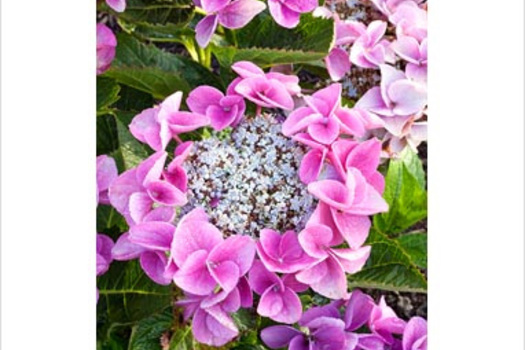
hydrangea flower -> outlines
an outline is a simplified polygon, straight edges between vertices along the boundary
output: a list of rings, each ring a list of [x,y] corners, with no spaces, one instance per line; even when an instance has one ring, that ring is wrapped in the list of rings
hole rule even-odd
[[[402,350],[427,350],[427,321],[420,317],[412,317],[408,322],[403,333],[402,346]]]
[[[384,296],[382,296],[379,305],[374,305],[370,315],[368,325],[371,331],[376,335],[382,338],[385,343],[390,344],[394,344],[394,338],[392,334],[403,334],[406,324],[406,322],[398,317],[393,310],[393,309],[388,306],[385,301]]]
[[[96,28],[97,34],[97,75],[103,73],[108,70],[115,56],[116,51],[117,41],[115,36],[109,27],[102,23],[98,23]]]
[[[186,100],[188,106],[192,112],[204,115],[210,120],[210,124],[215,130],[219,131],[229,126],[236,126],[243,118],[246,106],[243,98],[237,95],[225,95],[217,89],[210,86],[199,86],[191,92]]]
[[[231,236],[224,240],[220,231],[207,221],[207,217],[202,210],[196,209],[188,214],[192,216],[188,219],[180,222],[176,229],[171,247],[171,258],[179,268],[173,277],[175,283],[186,292],[197,295],[210,295],[218,286],[227,293],[236,287],[240,278],[246,274],[252,265],[255,255],[255,244],[249,236]]]
[[[199,46],[203,47],[207,46],[219,23],[223,26],[230,29],[237,29],[243,27],[249,22],[258,14],[264,10],[266,6],[263,2],[256,0],[201,0],[194,3],[203,9],[207,14],[197,25],[195,29],[196,33],[196,39]]]
[[[284,122],[282,128],[283,135],[291,136],[306,128],[309,135],[314,141],[324,145],[329,145],[335,141],[342,133],[350,135],[362,136],[365,131],[363,122],[352,114],[348,108],[342,107],[341,102],[341,92],[342,88],[341,84],[333,84],[316,92],[311,96],[305,96],[306,107],[301,107],[293,111]]]
[[[318,261],[317,263],[297,273],[296,277],[299,282],[309,285],[316,292],[326,297],[333,299],[338,299],[346,297],[347,293],[347,286],[346,273],[354,273],[360,270],[366,262],[370,253],[370,246],[362,247],[357,249],[341,248],[334,248],[333,239],[333,232],[328,226],[316,224],[308,225],[299,235],[299,242],[307,254]]]
[[[425,37],[420,44],[415,38],[408,36],[402,36],[392,43],[392,47],[396,54],[404,60],[408,62],[405,71],[407,77],[412,80],[426,82],[427,80],[427,40]]]
[[[396,36],[399,38],[403,36],[408,36],[412,37],[420,42],[427,37],[427,26],[428,28],[427,12],[419,7],[412,1],[405,1],[399,5],[394,14],[390,16],[390,20],[396,27]]]
[[[113,240],[107,235],[98,233],[96,240],[96,250],[97,248],[96,262],[97,266],[96,271],[97,276],[101,275],[107,272],[112,261],[113,260],[111,252],[114,244]]]
[[[296,292],[303,292],[308,289],[308,286],[300,283],[295,279],[294,275],[289,274],[285,275],[281,278],[274,273],[265,268],[264,264],[261,261],[255,260],[249,274],[249,282],[253,291],[261,296],[257,309],[258,314],[278,322],[291,324],[297,322],[300,318],[302,314],[302,304]]]
[[[389,49],[390,43],[388,40],[382,39],[386,31],[387,23],[383,21],[378,20],[370,23],[364,32],[357,38],[352,46],[350,53],[350,61],[356,65],[363,68],[376,68],[388,61],[392,63],[395,61],[390,48]]]
[[[228,88],[228,94],[236,93],[251,101],[260,107],[273,108],[279,108],[287,110],[293,109],[294,103],[292,96],[296,95],[300,93],[299,81],[298,77],[291,75],[287,75],[277,72],[272,72],[266,73],[260,68],[251,62],[245,61],[240,61],[232,65],[232,69],[240,76],[232,82]]]
[[[378,10],[382,12],[385,16],[389,17],[396,12],[397,8],[401,5],[404,4],[411,3],[417,6],[418,5],[424,1],[425,0],[371,0]]]
[[[122,12],[125,10],[126,6],[126,0],[106,0],[107,5],[115,11],[118,12]]]
[[[286,28],[292,28],[296,27],[299,23],[301,14],[313,11],[318,5],[318,0],[268,0],[268,5],[270,13],[277,23],[282,26]]]
[[[114,159],[106,155],[101,155],[96,158],[97,175],[97,203],[104,204],[110,204],[108,196],[108,190],[112,182],[118,177],[118,173],[116,165]]]

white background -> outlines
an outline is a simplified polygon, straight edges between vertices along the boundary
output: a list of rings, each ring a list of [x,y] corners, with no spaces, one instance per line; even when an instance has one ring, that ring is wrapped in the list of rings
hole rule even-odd
[[[524,277],[524,104],[523,1],[430,0],[430,58],[429,227],[429,304],[430,350],[523,349]],[[95,0],[72,1],[68,0],[3,0],[1,4],[2,76],[1,167],[2,203],[1,269],[2,349],[95,349]]]

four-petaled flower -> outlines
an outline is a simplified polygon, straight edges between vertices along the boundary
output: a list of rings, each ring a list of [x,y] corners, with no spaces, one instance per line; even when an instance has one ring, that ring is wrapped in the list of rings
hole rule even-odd
[[[318,4],[318,0],[268,0],[268,5],[270,13],[277,23],[282,26],[286,28],[294,28],[299,24],[300,16],[303,13],[311,12],[316,8]]]
[[[390,47],[390,42],[384,39],[382,39],[387,29],[387,23],[383,21],[378,20],[370,23],[366,29],[355,41],[350,52],[350,58],[351,62],[360,67],[365,68],[376,68],[385,63],[386,62],[394,63],[394,57]]]
[[[108,70],[115,56],[116,51],[117,41],[115,36],[109,27],[102,23],[98,23],[96,28],[97,38],[97,48],[96,46],[97,54],[97,75],[103,73]]]

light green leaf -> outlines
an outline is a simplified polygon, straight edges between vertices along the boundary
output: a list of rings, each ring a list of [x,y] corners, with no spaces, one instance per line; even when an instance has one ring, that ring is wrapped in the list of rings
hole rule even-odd
[[[399,244],[410,257],[414,264],[421,268],[427,269],[427,233],[410,233],[401,236],[396,239]]]
[[[191,329],[191,325],[186,325],[188,326],[177,329],[172,336],[170,343],[169,350],[193,350],[193,337]]]
[[[233,63],[238,61],[247,60],[264,67],[280,64],[302,63],[320,60],[327,55],[335,40],[333,19],[314,18],[311,14],[302,15],[300,24],[295,29],[287,29],[278,25],[268,13],[264,12],[257,16],[245,27],[234,32],[232,40],[237,44],[222,44],[216,42],[212,44],[212,51],[222,67],[228,67]]]
[[[400,159],[402,160],[405,165],[407,169],[417,180],[423,190],[425,187],[425,174],[423,166],[421,161],[416,153],[409,147],[405,147],[405,148],[399,155]]]
[[[116,57],[111,67],[105,74],[121,83],[150,94],[155,98],[160,100],[177,91],[181,91],[186,94],[194,88],[200,85],[209,85],[221,88],[220,80],[209,70],[188,58],[163,51],[152,45],[142,44],[136,39],[125,33],[120,33],[117,37],[118,44],[116,51]]]
[[[387,174],[385,180],[386,184],[383,196],[389,206],[389,211],[374,216],[374,227],[380,231],[391,235],[399,233],[410,227],[427,216],[427,194],[421,182],[421,175],[418,171],[413,160],[409,161],[407,166],[404,159],[393,159],[390,162]]]
[[[362,270],[348,277],[349,285],[352,288],[372,288],[384,290],[415,292],[419,292],[426,293],[427,283],[425,277],[418,269],[415,262],[403,247],[395,240],[389,238],[376,230],[372,229],[366,243],[372,246],[370,257]]]

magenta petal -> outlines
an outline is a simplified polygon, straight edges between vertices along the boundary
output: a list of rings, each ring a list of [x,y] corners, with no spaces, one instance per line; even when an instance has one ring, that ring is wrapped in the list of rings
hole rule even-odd
[[[129,201],[129,212],[131,217],[135,223],[139,223],[143,221],[144,217],[150,212],[152,208],[153,202],[149,195],[144,192],[135,192],[130,196]]]
[[[218,22],[218,15],[208,15],[202,19],[196,26],[195,31],[196,33],[195,38],[199,46],[203,48],[207,46],[211,39],[216,29]]]
[[[284,285],[284,286],[290,289],[295,292],[300,293],[304,292],[308,290],[309,286],[305,284],[300,282],[296,279],[295,274],[287,274],[282,276],[282,281]]]
[[[274,259],[279,259],[279,247],[281,239],[281,235],[276,231],[269,229],[262,229],[259,234],[259,239],[258,246],[262,247],[258,250],[264,251],[268,256]]]
[[[410,319],[405,328],[402,341],[403,350],[426,350],[427,348],[426,344],[427,332],[427,322],[422,318],[417,316]],[[416,346],[416,342],[419,342],[419,346]]]
[[[341,123],[341,128],[342,132],[359,137],[363,136],[365,132],[365,126],[361,117],[360,113],[353,109],[343,108],[339,108],[335,111],[335,115]]]
[[[388,205],[378,192],[371,185],[367,183],[360,171],[355,168],[348,168],[348,180],[353,177],[356,182],[355,191],[356,194],[354,202],[351,208],[347,212],[352,214],[361,215],[371,215],[388,211]],[[358,192],[360,197],[358,199]]]
[[[213,13],[217,12],[227,6],[228,4],[231,0],[200,0],[201,7],[208,13]]]
[[[299,85],[299,79],[297,76],[293,75],[288,75],[277,72],[272,72],[266,73],[266,77],[269,79],[273,79],[278,81],[284,85],[291,96],[294,96],[301,92],[301,89]]]
[[[335,118],[326,118],[321,121],[316,123],[310,124],[308,127],[308,132],[312,138],[322,144],[329,145],[336,140],[339,135],[340,131],[340,126]]]
[[[278,285],[280,282],[279,277],[274,273],[269,271],[265,267],[261,262],[256,260],[253,264],[248,276],[250,286],[255,293],[261,295],[270,287],[274,285]]]
[[[308,184],[308,190],[310,193],[321,201],[329,205],[330,206],[344,211],[351,207],[354,197],[353,189],[350,189],[346,186],[340,182],[335,180],[322,180]]]
[[[209,222],[209,218],[207,214],[203,208],[202,207],[198,207],[192,210],[184,216],[183,216],[179,222],[179,225],[183,225],[186,222],[191,222],[200,221]]]
[[[184,264],[179,265],[179,270],[174,274],[173,279],[176,285],[185,291],[197,295],[208,295],[214,290],[217,284],[215,280],[210,274],[206,266],[206,260],[209,253],[204,250],[198,250],[193,253],[185,260]]]
[[[314,265],[303,270],[296,274],[296,277],[298,281],[304,284],[310,285],[317,284],[322,280],[327,273],[327,265],[325,260],[323,260],[318,263]]]
[[[337,227],[339,231],[348,243],[351,248],[356,249],[362,246],[366,240],[368,236],[371,224],[370,220],[367,216],[347,214],[347,213],[340,212],[332,208],[332,216]]]
[[[231,29],[236,29],[244,27],[249,22],[258,14],[264,10],[266,6],[263,2],[256,0],[237,0],[231,2],[218,13],[219,22],[225,27]]]
[[[211,122],[207,116],[195,113],[185,112],[176,112],[169,115],[167,120],[170,129],[173,133],[177,134],[184,133],[195,130],[201,127],[208,125]]]
[[[157,151],[163,150],[160,134],[160,125],[157,120],[158,108],[149,108],[144,110],[139,114],[135,116],[129,126],[129,129],[132,135],[141,142],[146,143],[152,148]]]
[[[107,5],[115,11],[118,12],[122,12],[125,10],[126,6],[126,0],[106,0]]]
[[[207,108],[207,115],[211,121],[211,125],[214,129],[218,131],[222,130],[232,124],[237,116],[238,108],[237,106],[233,106],[228,108],[224,108],[217,105],[213,105]]]
[[[343,268],[345,272],[351,274],[360,271],[366,262],[370,254],[371,248],[370,246],[359,247],[357,250],[345,248],[337,249],[333,249],[332,252],[339,262]]]
[[[157,207],[150,211],[143,219],[144,222],[151,221],[158,221],[171,222],[174,220],[175,216],[175,209],[172,207],[168,207],[160,206],[162,207]]]
[[[348,331],[352,331],[357,329],[364,325],[368,321],[370,317],[371,312],[374,306],[374,302],[372,298],[359,290],[355,289],[351,294],[350,298],[346,306],[346,309],[344,317],[345,325],[345,329]]]
[[[212,262],[208,262],[208,269],[211,275],[219,285],[223,291],[228,292],[232,291],[236,286],[239,280],[240,274],[239,268],[234,262],[228,261],[224,261],[219,264],[216,264]]]
[[[165,222],[143,222],[130,228],[129,235],[130,241],[136,244],[139,244],[147,248],[155,250],[169,250],[171,245],[175,229],[172,224]]]
[[[312,95],[314,101],[317,100],[323,101],[326,105],[327,110],[322,114],[326,117],[332,115],[341,105],[341,99],[342,85],[339,83],[334,83],[325,88],[319,90]]]
[[[162,285],[168,285],[171,283],[171,279],[165,277],[164,273],[167,262],[167,258],[164,252],[154,251],[145,251],[140,256],[140,264],[145,273],[156,283]]]
[[[256,250],[255,243],[249,236],[231,236],[215,247],[210,253],[208,260],[211,262],[218,264],[227,261],[233,261],[239,268],[239,276],[246,274],[251,267],[254,259]]]
[[[163,174],[165,180],[174,186],[184,194],[187,190],[188,180],[186,170],[181,166],[174,167],[168,167],[168,171],[165,171]]]
[[[293,338],[298,336],[302,337],[302,333],[298,330],[290,326],[272,326],[265,328],[261,331],[260,336],[263,341],[266,345],[272,349],[278,349],[287,346]]]
[[[221,232],[213,225],[205,221],[188,219],[183,222],[180,222],[175,232],[171,249],[172,256],[177,266],[181,266],[188,257],[189,255],[198,250],[204,250],[209,252],[216,246],[223,241]],[[182,220],[195,211],[195,210],[185,216]]]
[[[170,183],[166,181],[154,181],[147,185],[146,189],[150,197],[156,202],[163,205],[170,206],[181,206],[187,203],[187,199],[185,194],[180,190],[176,187]]]
[[[200,309],[197,310],[194,316],[192,324],[192,331],[193,335],[198,342],[217,347],[226,344],[238,335],[238,331],[234,323],[228,315],[218,307],[216,306],[206,310]]]
[[[336,259],[329,257],[320,264],[324,264],[324,274],[313,283],[308,283],[305,279],[305,277],[312,277],[305,274],[307,270],[302,272],[297,275],[297,279],[301,282],[309,284],[314,291],[330,299],[339,299],[344,298],[347,294],[347,282],[345,273],[342,266]],[[317,271],[309,271],[310,274],[317,273]]]
[[[323,165],[326,152],[321,151],[317,149],[313,149],[308,152],[302,159],[299,171],[299,178],[303,183],[308,184],[316,180],[320,173]]]
[[[111,252],[112,256],[115,260],[121,261],[125,261],[137,258],[139,257],[141,253],[148,249],[140,245],[134,243],[129,240],[129,233],[126,232],[119,237],[117,241],[113,247]]]
[[[312,123],[321,121],[324,118],[319,114],[309,107],[301,107],[291,112],[282,125],[282,133],[286,136],[290,136],[301,130],[305,128]]]
[[[143,187],[136,179],[136,169],[130,169],[121,174],[118,178],[114,180],[110,186],[108,193],[109,200],[111,204],[117,211],[123,215],[129,214],[129,198],[133,193],[142,191]]]
[[[377,167],[379,166],[381,150],[381,142],[374,138],[359,144],[354,148],[350,151],[346,159],[345,166],[346,168],[353,167],[358,168],[366,179],[376,172]]]
[[[271,88],[264,93],[259,93],[259,97],[264,101],[270,104],[275,107],[287,110],[292,110],[294,106],[293,100],[286,88],[282,83],[276,80],[270,80],[271,84]]]
[[[335,48],[330,51],[329,55],[325,59],[326,67],[330,76],[333,81],[337,81],[343,78],[346,73],[350,71],[351,67],[350,61],[348,53],[344,50],[340,48]]]
[[[264,75],[264,71],[256,65],[254,63],[247,61],[238,61],[231,66],[231,69],[238,74],[241,78],[245,78]]]
[[[246,277],[242,277],[241,279],[240,277],[239,283],[237,287],[239,291],[241,307],[246,308],[251,308],[253,305],[253,294],[247,279]]]
[[[282,311],[284,305],[282,296],[280,292],[274,291],[273,285],[270,288],[266,289],[262,295],[257,308],[257,313],[264,317],[268,317],[274,319],[274,317],[279,315]]]
[[[145,186],[150,182],[159,180],[162,174],[164,167],[165,162],[167,158],[167,152],[163,151],[160,151],[155,153],[142,162],[137,168],[136,174],[137,182]]]
[[[199,86],[190,92],[186,100],[186,103],[192,112],[200,114],[205,115],[207,108],[211,105],[219,105],[220,101],[224,96],[222,92],[215,88],[210,86]]]
[[[319,259],[325,259],[328,255],[326,248],[332,240],[332,230],[328,226],[320,225],[310,225],[303,230],[299,235],[298,239],[302,247],[309,256]]]
[[[300,18],[300,13],[293,10],[289,8],[283,3],[276,0],[268,0],[268,4],[269,10],[272,16],[277,23],[283,27],[288,28],[293,28],[297,26],[299,22]]]

